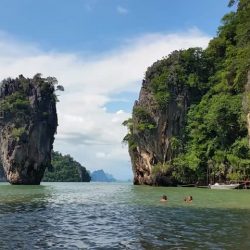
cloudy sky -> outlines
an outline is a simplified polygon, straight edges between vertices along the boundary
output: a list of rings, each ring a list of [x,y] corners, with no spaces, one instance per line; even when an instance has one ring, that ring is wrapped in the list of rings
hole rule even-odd
[[[138,94],[145,71],[153,62],[167,55],[174,50],[197,46],[206,48],[210,38],[216,35],[216,30],[220,22],[221,17],[228,11],[226,0],[99,0],[0,0],[0,78],[14,77],[20,74],[30,77],[39,72],[45,76],[55,76],[65,88],[65,92],[60,94],[58,106],[59,125],[54,148],[64,154],[70,154],[78,161],[91,171],[101,169],[112,174],[118,179],[125,180],[132,178],[131,166],[126,146],[121,144],[122,139],[126,133],[126,129],[120,124],[130,116],[134,100],[138,99]]]

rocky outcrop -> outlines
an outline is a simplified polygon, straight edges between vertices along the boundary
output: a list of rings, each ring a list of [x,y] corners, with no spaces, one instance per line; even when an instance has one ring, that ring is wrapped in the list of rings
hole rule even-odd
[[[128,126],[128,132],[123,141],[128,143],[134,175],[134,184],[162,185],[191,184],[209,185],[208,183],[245,180],[249,179],[250,147],[250,78],[249,70],[250,46],[249,40],[250,2],[246,0],[240,0],[231,2],[237,4],[237,11],[225,15],[222,20],[222,24],[218,30],[218,35],[210,41],[208,46],[205,50],[194,48],[174,52],[155,63],[147,70],[138,101],[134,103],[132,118],[124,121],[123,125]]]
[[[137,146],[129,151],[132,161],[132,165],[134,176],[134,184],[155,184],[159,182],[165,182],[158,176],[157,182],[153,175],[153,167],[158,163],[163,163],[169,161],[173,156],[174,150],[171,144],[171,138],[177,137],[181,136],[181,129],[183,128],[189,104],[189,93],[187,88],[178,88],[173,85],[170,90],[173,97],[164,110],[157,108],[158,106],[153,96],[152,90],[150,88],[152,76],[149,72],[149,69],[140,92],[139,98],[134,105],[134,110],[141,108],[147,111],[152,119],[152,121],[154,128],[150,129],[140,130],[137,125],[141,122],[135,112],[133,112],[133,120],[135,125],[133,129],[133,134],[136,138]],[[165,185],[174,185],[174,180],[167,180]]]
[[[78,166],[78,171],[81,183],[82,182],[90,182],[91,178],[90,174],[89,173],[86,169],[86,168],[82,166]]]
[[[0,108],[1,112],[0,125],[0,156],[1,160],[7,180],[12,184],[39,184],[43,176],[45,169],[51,165],[51,152],[57,125],[56,101],[55,90],[54,86],[57,82],[55,78],[43,78],[38,74],[32,79],[24,78],[22,75],[15,79],[9,79],[2,81],[0,89]]]
[[[173,186],[177,184],[170,171],[167,170],[167,164],[182,150],[179,141],[184,140],[184,130],[189,106],[200,98],[201,92],[197,87],[187,83],[190,77],[187,75],[182,75],[178,73],[179,68],[183,68],[188,67],[192,68],[192,65],[186,66],[189,62],[183,62],[183,53],[188,53],[192,56],[203,52],[199,48],[186,51],[175,51],[167,58],[159,61],[155,63],[147,70],[145,78],[143,81],[138,101],[136,101],[133,108],[132,123],[129,140],[133,140],[133,146],[129,146],[129,152],[131,159],[134,176],[134,184],[140,184]],[[198,67],[191,70],[191,74],[199,77]],[[161,173],[160,168],[166,168]],[[156,170],[158,164],[158,170],[156,174]]]
[[[191,104],[198,102],[207,90],[205,84],[199,84],[199,82],[206,82],[208,79],[208,74],[204,72],[207,62],[202,59],[203,51],[199,48],[192,48],[185,51],[174,51],[168,57],[158,61],[149,67],[143,80],[139,98],[134,104],[133,111],[132,120],[125,122],[129,129],[129,133],[125,138],[129,145],[129,152],[131,159],[134,176],[134,184],[142,184],[172,186],[177,184],[177,181],[173,175],[170,164],[175,157],[183,152],[183,147],[185,139],[185,128],[188,110]]]

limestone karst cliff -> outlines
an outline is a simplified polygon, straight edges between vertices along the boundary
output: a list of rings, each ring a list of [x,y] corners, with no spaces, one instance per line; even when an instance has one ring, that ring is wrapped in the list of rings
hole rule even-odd
[[[0,88],[0,156],[1,160],[7,180],[12,184],[39,184],[43,176],[45,169],[51,165],[51,152],[53,145],[57,124],[56,100],[55,89],[56,79],[52,77],[42,78],[40,74],[36,74],[32,79],[26,78],[21,75],[15,79],[7,79],[2,81]]]
[[[199,86],[195,81],[199,81],[204,82],[208,81],[208,73],[203,71],[208,62],[202,59],[203,52],[199,47],[185,51],[175,51],[167,58],[157,62],[150,67],[147,71],[143,82],[138,101],[134,103],[132,119],[127,123],[131,123],[130,128],[130,133],[127,135],[129,143],[129,153],[131,157],[134,176],[134,184],[141,184],[174,185],[178,182],[166,171],[155,173],[157,166],[161,165],[167,168],[167,164],[181,151],[181,143],[185,138],[184,129],[186,122],[188,109],[191,104],[198,102],[207,89],[203,86]],[[188,74],[185,73],[189,70]]]
[[[134,176],[134,184],[165,185],[172,185],[193,183],[206,184],[216,182],[247,180],[250,176],[250,152],[249,147],[250,125],[250,89],[249,85],[250,55],[250,2],[246,0],[230,1],[230,5],[237,4],[237,11],[225,15],[222,20],[222,24],[219,28],[217,37],[213,38],[205,50],[198,48],[191,48],[187,50],[174,51],[168,56],[158,61],[148,68],[144,78],[138,100],[134,103],[132,117],[122,123],[128,127],[128,133],[123,140],[128,144]]]

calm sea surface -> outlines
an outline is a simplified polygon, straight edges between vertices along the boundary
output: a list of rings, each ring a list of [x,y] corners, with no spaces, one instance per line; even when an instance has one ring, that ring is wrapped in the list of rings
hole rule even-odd
[[[0,184],[0,249],[23,249],[27,250],[42,249],[182,249],[250,249],[250,190],[215,190],[192,188],[173,188],[138,186],[122,183],[109,184],[95,183],[44,183],[40,186],[12,186],[8,184]],[[185,204],[182,199],[187,195],[192,195],[194,199],[193,204]],[[167,204],[159,202],[160,197],[164,194],[168,195],[169,200]]]

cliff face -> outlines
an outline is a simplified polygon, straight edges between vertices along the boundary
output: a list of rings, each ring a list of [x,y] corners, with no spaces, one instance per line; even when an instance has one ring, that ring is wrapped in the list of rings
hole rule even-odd
[[[149,111],[151,116],[154,121],[155,128],[150,131],[143,132],[135,128],[134,131],[134,135],[137,139],[137,147],[128,151],[131,157],[134,176],[134,184],[153,184],[157,181],[152,177],[153,170],[153,166],[159,163],[167,162],[173,158],[176,149],[171,144],[171,138],[179,137],[182,136],[182,131],[185,121],[188,105],[189,107],[188,91],[183,89],[179,93],[178,89],[172,90],[176,97],[168,104],[167,108],[164,112],[160,112],[152,108],[151,104],[153,99],[146,87],[143,87],[140,93],[139,101],[135,103],[134,108],[141,107],[145,108]],[[158,177],[157,184],[159,181],[167,184],[172,185],[176,182],[166,177]],[[134,114],[133,118],[136,124],[140,122]]]
[[[197,48],[192,48],[187,50],[175,51],[168,56],[153,64],[147,71],[143,82],[138,101],[134,104],[132,117],[122,124],[128,127],[128,132],[123,141],[128,143],[134,176],[134,184],[167,185],[198,183],[205,185],[209,183],[245,180],[250,178],[250,65],[249,61],[250,55],[250,2],[246,0],[230,1],[230,4],[238,4],[237,11],[225,15],[222,20],[222,24],[218,30],[218,36],[211,40],[208,47],[204,50]]]
[[[82,182],[90,182],[91,178],[90,174],[89,173],[86,169],[86,168],[82,166],[78,166],[78,171],[81,183]]]
[[[56,82],[56,78],[41,78],[39,74],[32,79],[27,79],[22,76],[15,79],[8,79],[3,81],[0,88],[0,107],[1,111],[0,126],[0,156],[1,160],[7,180],[12,184],[39,184],[43,176],[45,169],[51,165],[51,152],[57,125],[56,100],[54,85]]]
[[[171,175],[166,173],[162,174],[159,172],[155,175],[154,168],[159,164],[164,164],[172,160],[175,156],[182,149],[178,147],[178,140],[184,139],[184,130],[188,108],[195,98],[199,98],[200,92],[197,87],[191,87],[186,84],[181,82],[177,72],[177,68],[173,65],[180,63],[182,51],[175,51],[169,58],[155,63],[147,70],[145,79],[143,81],[138,101],[134,103],[132,120],[133,122],[132,133],[136,146],[128,148],[131,159],[134,176],[134,184],[176,185],[176,180]],[[200,49],[191,49],[189,53],[201,53]],[[164,68],[167,68],[168,73],[164,75]],[[161,90],[165,91],[157,97],[157,95]],[[156,83],[158,85],[157,94],[155,88]],[[192,90],[198,96],[192,96]]]

